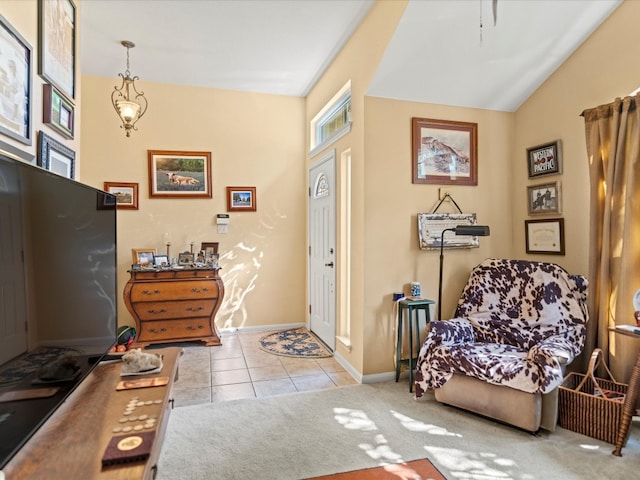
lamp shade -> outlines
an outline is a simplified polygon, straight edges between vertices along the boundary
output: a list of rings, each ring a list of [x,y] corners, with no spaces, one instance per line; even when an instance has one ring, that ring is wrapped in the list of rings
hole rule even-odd
[[[141,109],[140,105],[136,102],[123,100],[116,100],[116,105],[119,115],[124,123],[135,123],[140,113]]]
[[[490,230],[489,226],[483,225],[457,225],[453,230],[455,235],[462,236],[490,236]]]

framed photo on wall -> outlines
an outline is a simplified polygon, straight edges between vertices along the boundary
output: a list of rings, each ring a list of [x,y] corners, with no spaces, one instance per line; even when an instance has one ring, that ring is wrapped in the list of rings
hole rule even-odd
[[[477,123],[419,118],[412,118],[412,149],[413,183],[459,185],[477,185]]]
[[[556,214],[561,213],[561,204],[560,181],[527,186],[527,196],[528,214],[530,215],[545,214]]]
[[[21,35],[12,27],[4,17],[0,14],[0,133],[27,145],[32,145],[31,116],[32,51],[31,47]]]
[[[43,123],[51,127],[64,136],[70,139],[74,138],[74,107],[52,84],[43,84]]]
[[[138,183],[114,182],[104,182],[104,190],[116,196],[116,204],[118,209],[131,209],[138,210]]]
[[[38,0],[39,66],[39,75],[46,80],[54,85],[65,95],[71,99],[75,99],[75,64],[76,8],[72,0]]]
[[[168,151],[148,150],[149,189],[150,198],[212,198],[211,181],[211,152]]]
[[[256,187],[243,187],[231,186],[227,188],[227,211],[245,211],[256,212]]]
[[[38,151],[37,164],[41,167],[68,178],[73,179],[75,172],[75,152],[66,146],[50,137],[40,130],[38,133]]]
[[[561,141],[556,139],[555,141],[533,147],[527,149],[528,175],[532,178],[545,175],[549,175],[562,173],[562,164]]]
[[[539,254],[565,255],[564,224],[564,218],[555,219],[525,220],[526,253],[530,254],[541,253]]]

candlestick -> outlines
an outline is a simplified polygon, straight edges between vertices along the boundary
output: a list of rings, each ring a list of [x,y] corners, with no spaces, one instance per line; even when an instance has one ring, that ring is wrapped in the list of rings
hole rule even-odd
[[[166,254],[169,259],[170,259],[170,250],[171,242],[166,241]]]
[[[190,244],[190,253],[194,254],[194,243],[196,242],[191,241]]]

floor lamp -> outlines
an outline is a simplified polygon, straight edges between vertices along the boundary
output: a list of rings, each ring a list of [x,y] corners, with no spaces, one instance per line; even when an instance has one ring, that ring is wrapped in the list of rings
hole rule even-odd
[[[441,234],[440,258],[439,273],[439,282],[438,305],[438,320],[442,319],[441,313],[442,305],[442,279],[443,275],[444,245],[444,236],[445,232],[450,231],[454,232],[458,236],[490,236],[490,230],[489,226],[481,225],[459,225],[455,227],[444,229]]]

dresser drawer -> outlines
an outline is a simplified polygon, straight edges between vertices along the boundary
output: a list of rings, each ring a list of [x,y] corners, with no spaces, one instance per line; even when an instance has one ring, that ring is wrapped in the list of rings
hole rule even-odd
[[[210,317],[216,304],[215,299],[206,299],[202,300],[161,301],[157,302],[141,302],[133,304],[134,309],[141,321],[148,321],[180,318],[199,317],[203,316]]]
[[[166,300],[184,300],[208,298],[218,298],[218,288],[215,281],[207,280],[192,280],[194,281],[170,282],[143,282],[134,284],[131,290],[131,303],[144,302],[150,302]]]
[[[183,339],[196,338],[213,335],[208,318],[195,318],[193,319],[184,319],[147,322],[142,322],[140,325],[141,330],[138,336],[138,341],[143,342],[161,341],[169,339]]]

